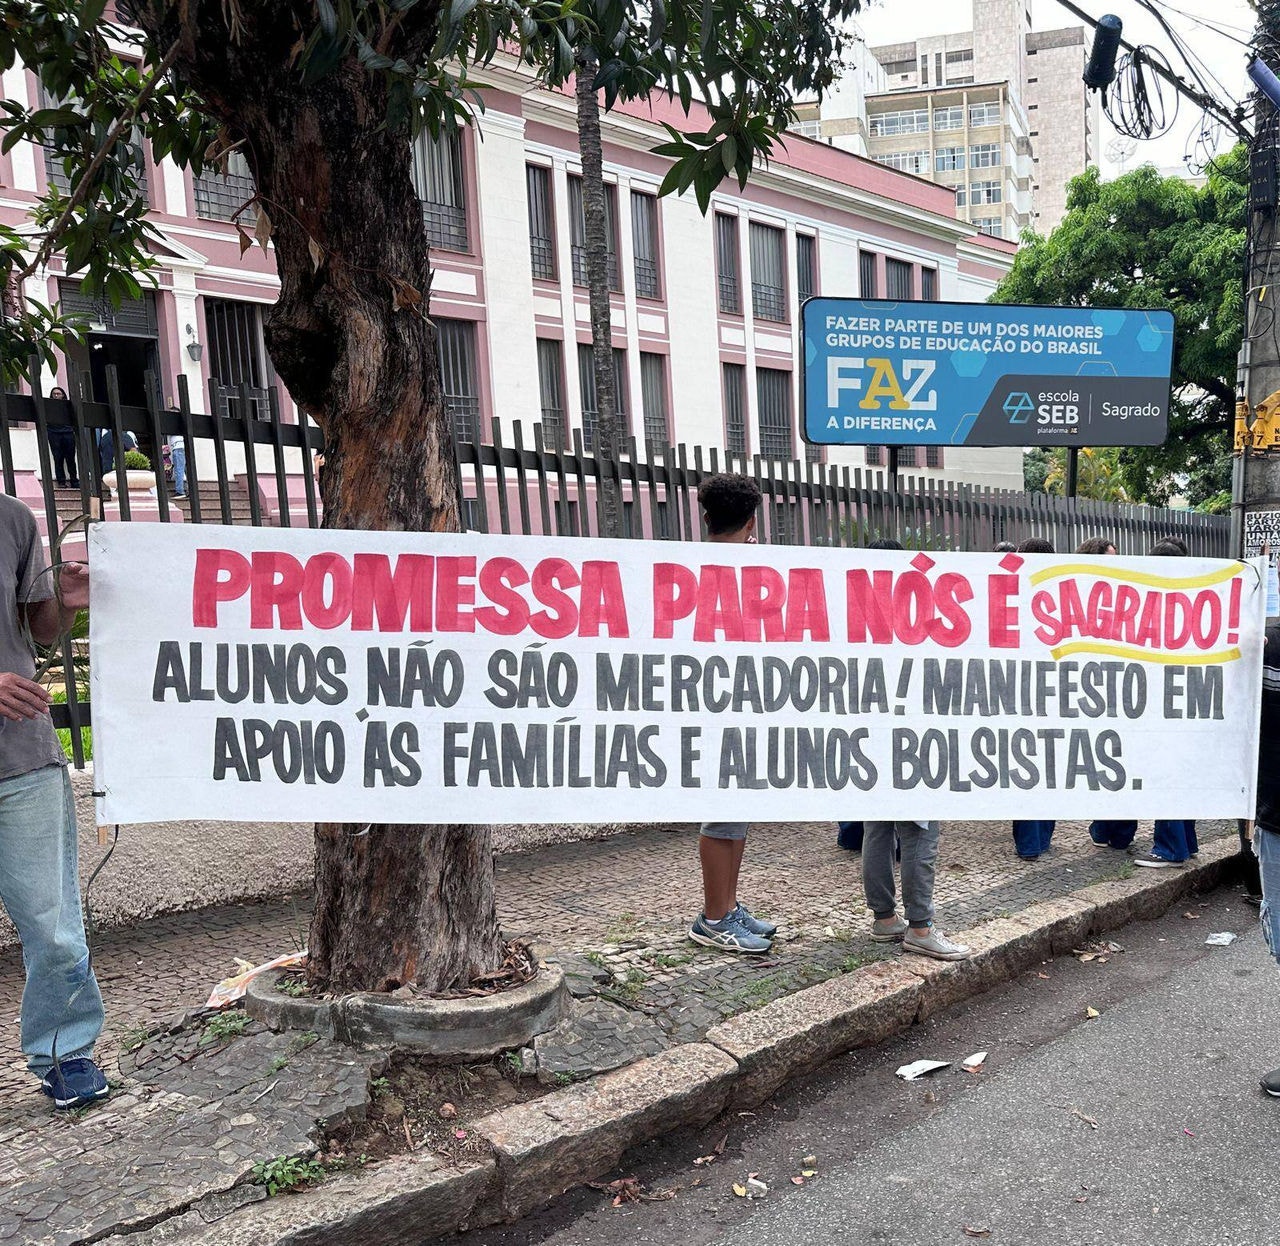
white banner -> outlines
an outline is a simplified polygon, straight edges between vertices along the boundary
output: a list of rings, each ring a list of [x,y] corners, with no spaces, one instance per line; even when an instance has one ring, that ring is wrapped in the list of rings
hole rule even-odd
[[[931,818],[1242,817],[1253,816],[1264,602],[1260,561],[898,552],[743,545],[103,523],[90,528],[92,705],[99,816],[105,823],[189,819],[453,823]]]

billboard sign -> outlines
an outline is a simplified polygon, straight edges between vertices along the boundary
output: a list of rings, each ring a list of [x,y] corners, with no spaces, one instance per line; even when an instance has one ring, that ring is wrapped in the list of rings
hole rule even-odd
[[[918,302],[820,297],[807,300],[802,311],[804,436],[816,444],[1019,446],[1133,446],[1162,444],[1167,436],[1174,323],[1169,311]]]

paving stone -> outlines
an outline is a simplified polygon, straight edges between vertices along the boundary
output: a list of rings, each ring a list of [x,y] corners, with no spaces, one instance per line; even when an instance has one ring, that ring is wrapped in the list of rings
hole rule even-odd
[[[538,1080],[545,1085],[557,1085],[568,1079],[576,1080],[615,1069],[646,1056],[654,1055],[669,1045],[661,1028],[648,1016],[599,999],[592,999],[574,1004],[570,1015],[552,1030],[537,1037],[534,1042]]]

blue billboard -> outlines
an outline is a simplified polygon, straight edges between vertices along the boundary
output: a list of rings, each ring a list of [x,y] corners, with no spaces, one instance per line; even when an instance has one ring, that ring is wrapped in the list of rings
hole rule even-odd
[[[1174,322],[1170,311],[1072,308],[815,297],[802,310],[804,437],[817,444],[1020,446],[1162,445],[1168,429]]]

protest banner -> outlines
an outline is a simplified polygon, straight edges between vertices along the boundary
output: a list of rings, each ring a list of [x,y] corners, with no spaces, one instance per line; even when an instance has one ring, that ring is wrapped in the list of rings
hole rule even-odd
[[[98,523],[90,531],[92,699],[100,818],[111,823],[195,819],[442,823],[940,818],[1243,817],[1253,813],[1263,618],[1261,561],[929,553],[693,543]]]
[[[1022,446],[1162,445],[1167,435],[1174,322],[1169,311],[908,302],[821,296],[806,301],[802,310],[804,435],[808,441],[823,444]]]

